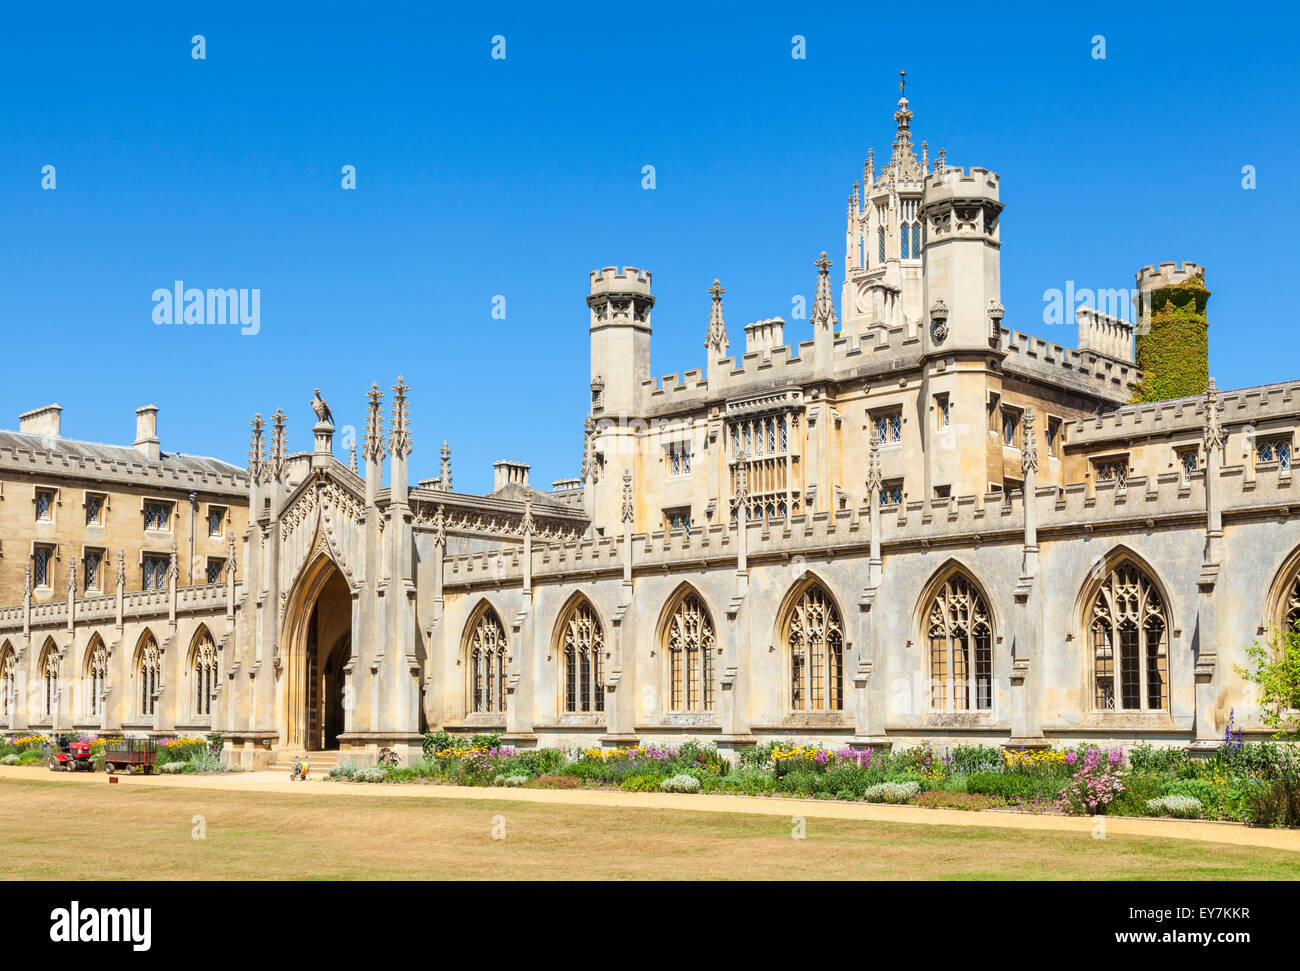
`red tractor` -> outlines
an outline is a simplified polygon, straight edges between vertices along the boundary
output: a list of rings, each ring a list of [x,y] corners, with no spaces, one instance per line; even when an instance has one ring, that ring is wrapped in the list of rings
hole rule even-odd
[[[48,764],[51,771],[78,771],[82,770],[93,771],[94,765],[90,743],[86,741],[77,741],[67,738],[62,738],[58,740],[56,751],[51,756]]]

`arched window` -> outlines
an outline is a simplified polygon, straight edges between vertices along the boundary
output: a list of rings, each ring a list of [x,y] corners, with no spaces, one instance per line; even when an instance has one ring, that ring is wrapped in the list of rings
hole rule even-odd
[[[13,713],[16,696],[15,670],[16,666],[16,659],[11,646],[6,642],[3,649],[0,653],[0,715],[6,718]]]
[[[1283,630],[1289,632],[1295,630],[1300,623],[1300,573],[1297,573],[1286,590],[1282,604],[1282,624]]]
[[[929,607],[927,627],[930,650],[931,707],[935,710],[949,711],[985,710],[992,708],[992,631],[989,611],[976,586],[962,574],[956,574],[943,583]]]
[[[785,622],[783,639],[790,658],[790,708],[797,710],[843,710],[843,629],[841,619],[828,593],[820,585],[813,584],[802,593],[791,608]]]
[[[142,716],[154,716],[156,709],[156,694],[158,689],[161,664],[160,652],[155,638],[150,632],[146,632],[140,644],[137,654],[137,679],[139,690],[139,698],[138,713]]]
[[[210,717],[212,713],[212,702],[217,683],[218,665],[217,651],[211,635],[204,629],[193,652],[193,669],[195,700],[195,715],[201,717]]]
[[[712,621],[701,599],[693,593],[685,596],[671,614],[665,632],[665,648],[668,655],[669,677],[669,710],[675,712],[713,711],[714,707],[714,658],[716,642]]]
[[[46,718],[52,718],[56,709],[59,692],[59,669],[60,657],[52,642],[48,642],[42,657],[40,668],[42,681],[41,715]]]
[[[600,622],[590,603],[584,600],[574,604],[567,612],[562,622],[560,654],[563,667],[564,697],[564,710],[571,713],[604,711],[603,657],[604,649],[603,632]]]
[[[96,634],[87,653],[86,667],[87,671],[87,688],[88,694],[86,708],[91,716],[99,716],[103,714],[103,700],[108,662],[107,650],[101,638]]]
[[[1165,606],[1154,583],[1140,567],[1130,561],[1123,561],[1110,571],[1092,602],[1089,629],[1089,641],[1093,656],[1094,686],[1094,704],[1097,709],[1163,710],[1168,707],[1168,621]]]
[[[470,699],[469,710],[474,713],[504,712],[506,707],[506,685],[505,681],[507,646],[504,628],[495,611],[489,607],[484,610],[475,623],[466,647]]]

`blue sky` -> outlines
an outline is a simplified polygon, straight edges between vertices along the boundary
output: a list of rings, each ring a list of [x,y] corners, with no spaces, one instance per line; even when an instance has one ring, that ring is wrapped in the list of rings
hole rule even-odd
[[[293,449],[311,448],[311,389],[320,385],[339,423],[359,426],[372,379],[388,392],[400,372],[412,388],[413,479],[436,474],[441,440],[450,440],[457,489],[489,491],[494,459],[530,461],[535,485],[577,474],[588,395],[587,272],[603,265],[636,265],[654,272],[654,374],[702,366],[711,280],[721,277],[733,340],[747,321],[790,313],[792,294],[813,295],[817,252],[830,252],[838,297],[846,196],[869,147],[888,157],[899,68],[907,69],[914,135],[956,165],[989,167],[1001,174],[1004,324],[1072,346],[1075,329],[1042,323],[1044,289],[1130,287],[1139,266],[1171,259],[1204,263],[1211,291],[1211,373],[1227,388],[1299,377],[1289,325],[1297,223],[1296,25],[1217,7],[1089,4],[1083,11],[979,5],[695,4],[482,4],[461,12],[432,4],[312,4],[285,11],[234,2],[175,4],[8,6],[0,17],[0,307],[7,336],[0,427],[16,427],[19,412],[58,400],[67,437],[130,443],[136,406],[157,403],[163,447],[245,463],[249,418],[285,408]],[[187,286],[261,289],[260,333],[153,324],[151,294],[180,278]],[[344,164],[357,166],[357,190],[339,187]],[[656,189],[641,189],[642,166],[656,166]],[[56,166],[56,190],[40,188],[44,165]],[[807,339],[807,321],[787,325],[787,340]],[[192,35],[205,36],[206,60],[191,58]],[[806,37],[807,59],[791,58],[793,35]],[[1244,165],[1256,167],[1257,189],[1242,189]],[[506,37],[506,59],[490,58],[496,34]],[[506,297],[506,320],[490,315],[496,294]],[[1105,36],[1106,59],[1091,57],[1096,34]]]

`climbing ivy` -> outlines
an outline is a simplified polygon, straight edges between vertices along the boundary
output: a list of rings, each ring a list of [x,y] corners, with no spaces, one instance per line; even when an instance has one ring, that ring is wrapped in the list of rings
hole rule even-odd
[[[1201,275],[1197,275],[1146,294],[1146,317],[1140,320],[1135,345],[1136,364],[1143,370],[1143,379],[1134,395],[1133,402],[1150,402],[1202,394],[1208,384],[1208,325],[1206,307],[1210,294]]]

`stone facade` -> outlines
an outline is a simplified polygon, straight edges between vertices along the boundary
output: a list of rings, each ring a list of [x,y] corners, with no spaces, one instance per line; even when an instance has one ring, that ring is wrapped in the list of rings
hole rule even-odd
[[[998,176],[915,156],[907,98],[899,98],[892,158],[878,172],[872,156],[850,195],[838,310],[826,253],[817,260],[810,340],[784,344],[786,321],[773,317],[744,326],[745,348],[731,351],[720,281],[711,288],[703,367],[658,379],[650,375],[651,273],[631,267],[593,271],[587,301],[591,348],[590,397],[579,476],[536,490],[523,463],[499,461],[492,494],[457,493],[445,442],[438,475],[410,485],[410,389],[399,379],[388,396],[372,386],[360,464],[333,456],[332,425],[318,410],[312,451],[289,455],[286,417],[255,421],[244,487],[249,518],[225,585],[188,587],[172,574],[165,592],[42,604],[31,592],[0,611],[0,648],[11,673],[8,726],[80,724],[62,701],[101,641],[109,649],[103,727],[142,727],[134,700],[151,687],[155,732],[205,725],[226,732],[230,750],[248,766],[288,751],[339,747],[369,759],[383,745],[413,754],[424,731],[500,732],[515,745],[618,744],[699,736],[728,749],[779,736],[878,747],[966,740],[1025,746],[1132,739],[1209,748],[1222,736],[1231,708],[1247,731],[1261,731],[1247,687],[1235,672],[1247,645],[1300,615],[1300,521],[1293,515],[1291,455],[1300,409],[1300,382],[1131,405],[1143,375],[1134,362],[1134,324],[1093,311],[1081,312],[1078,347],[1067,348],[1002,327]],[[1142,269],[1142,281],[1205,271],[1188,263]],[[209,715],[200,699],[214,662]]]

